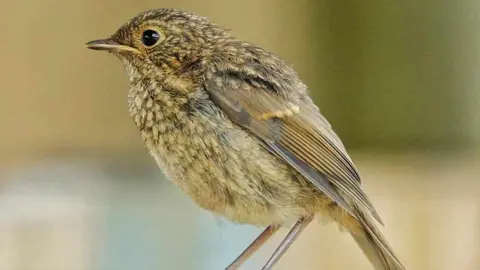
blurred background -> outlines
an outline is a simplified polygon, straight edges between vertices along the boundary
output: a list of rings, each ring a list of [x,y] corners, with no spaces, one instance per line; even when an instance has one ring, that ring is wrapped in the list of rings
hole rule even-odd
[[[0,121],[0,270],[118,270],[143,269],[222,270],[260,233],[261,229],[237,225],[215,218],[198,208],[163,176],[147,153],[127,113],[126,96],[129,85],[120,62],[111,56],[86,50],[84,42],[107,36],[132,16],[147,9],[162,7],[176,7],[199,13],[228,28],[239,38],[255,43],[279,55],[295,68],[310,87],[317,103],[345,143],[362,174],[365,188],[386,223],[383,232],[409,270],[471,270],[480,269],[480,67],[480,2],[473,0],[445,1],[397,1],[255,0],[233,1],[209,0],[66,1],[2,0],[0,11],[0,72],[1,76]],[[348,234],[339,232],[336,226],[313,223],[274,269],[299,269],[368,270],[370,265]],[[282,229],[243,269],[259,269],[288,231]]]

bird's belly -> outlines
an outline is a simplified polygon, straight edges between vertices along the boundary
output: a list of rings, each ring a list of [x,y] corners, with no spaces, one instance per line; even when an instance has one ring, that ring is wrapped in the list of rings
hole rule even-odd
[[[291,218],[313,214],[315,205],[314,201],[318,201],[318,194],[313,191],[312,186],[299,176],[297,172],[267,151],[255,138],[251,137],[242,130],[233,129],[227,134],[216,133],[190,138],[188,145],[174,144],[164,147],[160,145],[151,149],[157,149],[151,153],[166,175],[201,207],[216,213],[234,222],[263,226],[275,223],[280,224]],[[179,142],[185,142],[185,138],[177,138]]]

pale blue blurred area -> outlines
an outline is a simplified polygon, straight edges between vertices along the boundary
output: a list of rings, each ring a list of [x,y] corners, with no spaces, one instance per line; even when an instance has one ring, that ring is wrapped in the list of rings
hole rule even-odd
[[[148,270],[169,269],[188,270],[192,269],[209,270],[223,269],[263,230],[251,226],[234,224],[217,217],[193,204],[194,203],[170,182],[166,181],[159,169],[152,162],[146,161],[142,165],[135,161],[132,165],[108,160],[75,160],[59,161],[53,160],[17,170],[11,170],[6,176],[6,183],[11,183],[3,187],[0,203],[3,212],[10,213],[2,218],[18,224],[32,219],[42,220],[54,229],[62,230],[62,226],[69,226],[70,222],[64,225],[55,218],[64,219],[75,218],[77,224],[86,231],[94,231],[84,240],[85,248],[92,258],[88,269],[97,270],[124,270],[139,269]],[[254,261],[249,261],[243,269],[259,269]],[[42,232],[34,232],[33,239],[42,239]],[[44,199],[51,200],[50,204],[43,205],[39,203]],[[81,228],[72,233],[83,233]],[[15,201],[24,207],[12,205]]]
[[[237,225],[214,216],[194,205],[191,200],[172,184],[161,177],[157,168],[152,168],[152,174],[146,177],[133,179],[126,178],[116,184],[109,203],[111,208],[106,215],[108,221],[105,230],[109,240],[107,245],[108,253],[105,264],[101,269],[123,270],[132,269],[192,269],[207,270],[224,269],[251,241],[261,230],[245,225]],[[259,267],[250,262],[243,269],[255,269]],[[139,199],[135,194],[134,189],[140,189],[143,197]]]

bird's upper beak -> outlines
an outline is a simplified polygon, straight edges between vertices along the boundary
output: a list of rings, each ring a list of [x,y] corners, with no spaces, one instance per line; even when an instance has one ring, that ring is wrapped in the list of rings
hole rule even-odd
[[[124,45],[120,44],[112,39],[113,38],[105,38],[107,39],[102,39],[90,41],[91,42],[86,43],[87,48],[94,50],[98,50],[112,52],[123,52],[128,51],[136,53],[140,52],[138,50],[129,46]]]

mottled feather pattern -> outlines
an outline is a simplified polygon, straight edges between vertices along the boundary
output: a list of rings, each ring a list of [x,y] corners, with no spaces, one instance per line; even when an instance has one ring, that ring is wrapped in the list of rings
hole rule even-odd
[[[132,86],[130,94],[130,111],[140,132],[152,155],[173,182],[189,195],[201,206],[237,222],[264,226],[274,222],[280,224],[289,219],[300,216],[311,215],[317,212],[336,212],[334,208],[329,207],[331,200],[317,191],[295,171],[290,169],[286,164],[279,163],[273,155],[264,151],[261,143],[250,136],[228,119],[224,112],[214,106],[207,93],[200,90],[188,93],[186,99],[179,94],[172,95],[170,90],[160,88],[166,85],[153,81],[139,80],[137,86]],[[347,218],[342,213],[338,212],[337,219]],[[248,165],[251,160],[258,160],[255,166]],[[181,104],[188,100],[181,109]],[[250,211],[257,213],[253,216]],[[156,122],[152,126],[152,119]]]
[[[119,45],[114,51],[110,45],[91,47],[110,51],[122,60],[131,85],[128,95],[129,111],[149,151],[168,178],[200,206],[234,222],[251,224],[256,226],[285,225],[288,221],[319,216],[333,220],[350,232],[377,270],[405,270],[375,225],[372,217],[383,223],[363,189],[359,173],[338,136],[309,96],[308,88],[300,79],[297,73],[277,56],[252,44],[238,40],[225,30],[201,16],[175,9],[158,9],[141,13],[118,29],[107,41]],[[142,43],[142,34],[147,29],[154,29],[159,41],[151,46]]]
[[[274,68],[267,64],[258,64],[259,61],[250,60],[249,57],[256,59],[262,58],[261,54],[267,54],[255,48],[248,51],[252,52],[238,64],[231,59],[237,59],[234,53],[242,54],[247,49],[235,49],[223,54],[217,54],[217,58],[226,57],[215,61],[225,64],[216,64],[207,70],[205,86],[208,91],[220,102],[236,111],[245,110],[252,118],[261,119],[270,114],[279,114],[274,117],[280,120],[276,122],[278,134],[272,134],[271,140],[276,141],[283,146],[285,150],[294,154],[307,164],[327,176],[332,183],[353,200],[365,207],[381,222],[380,217],[363,191],[358,173],[352,162],[344,151],[343,145],[334,145],[339,140],[325,119],[318,120],[319,111],[307,95],[306,87],[298,78],[292,70]],[[266,131],[273,130],[266,121],[249,121],[246,123],[236,122],[264,139],[270,139]],[[319,187],[323,187],[322,191],[328,194],[349,212],[353,214],[350,206],[345,203],[327,183],[323,182]],[[285,65],[281,60],[275,58],[269,62],[275,63],[274,67]],[[300,101],[310,100],[310,103],[302,102],[303,107],[299,108]],[[276,112],[290,112],[284,114]]]

